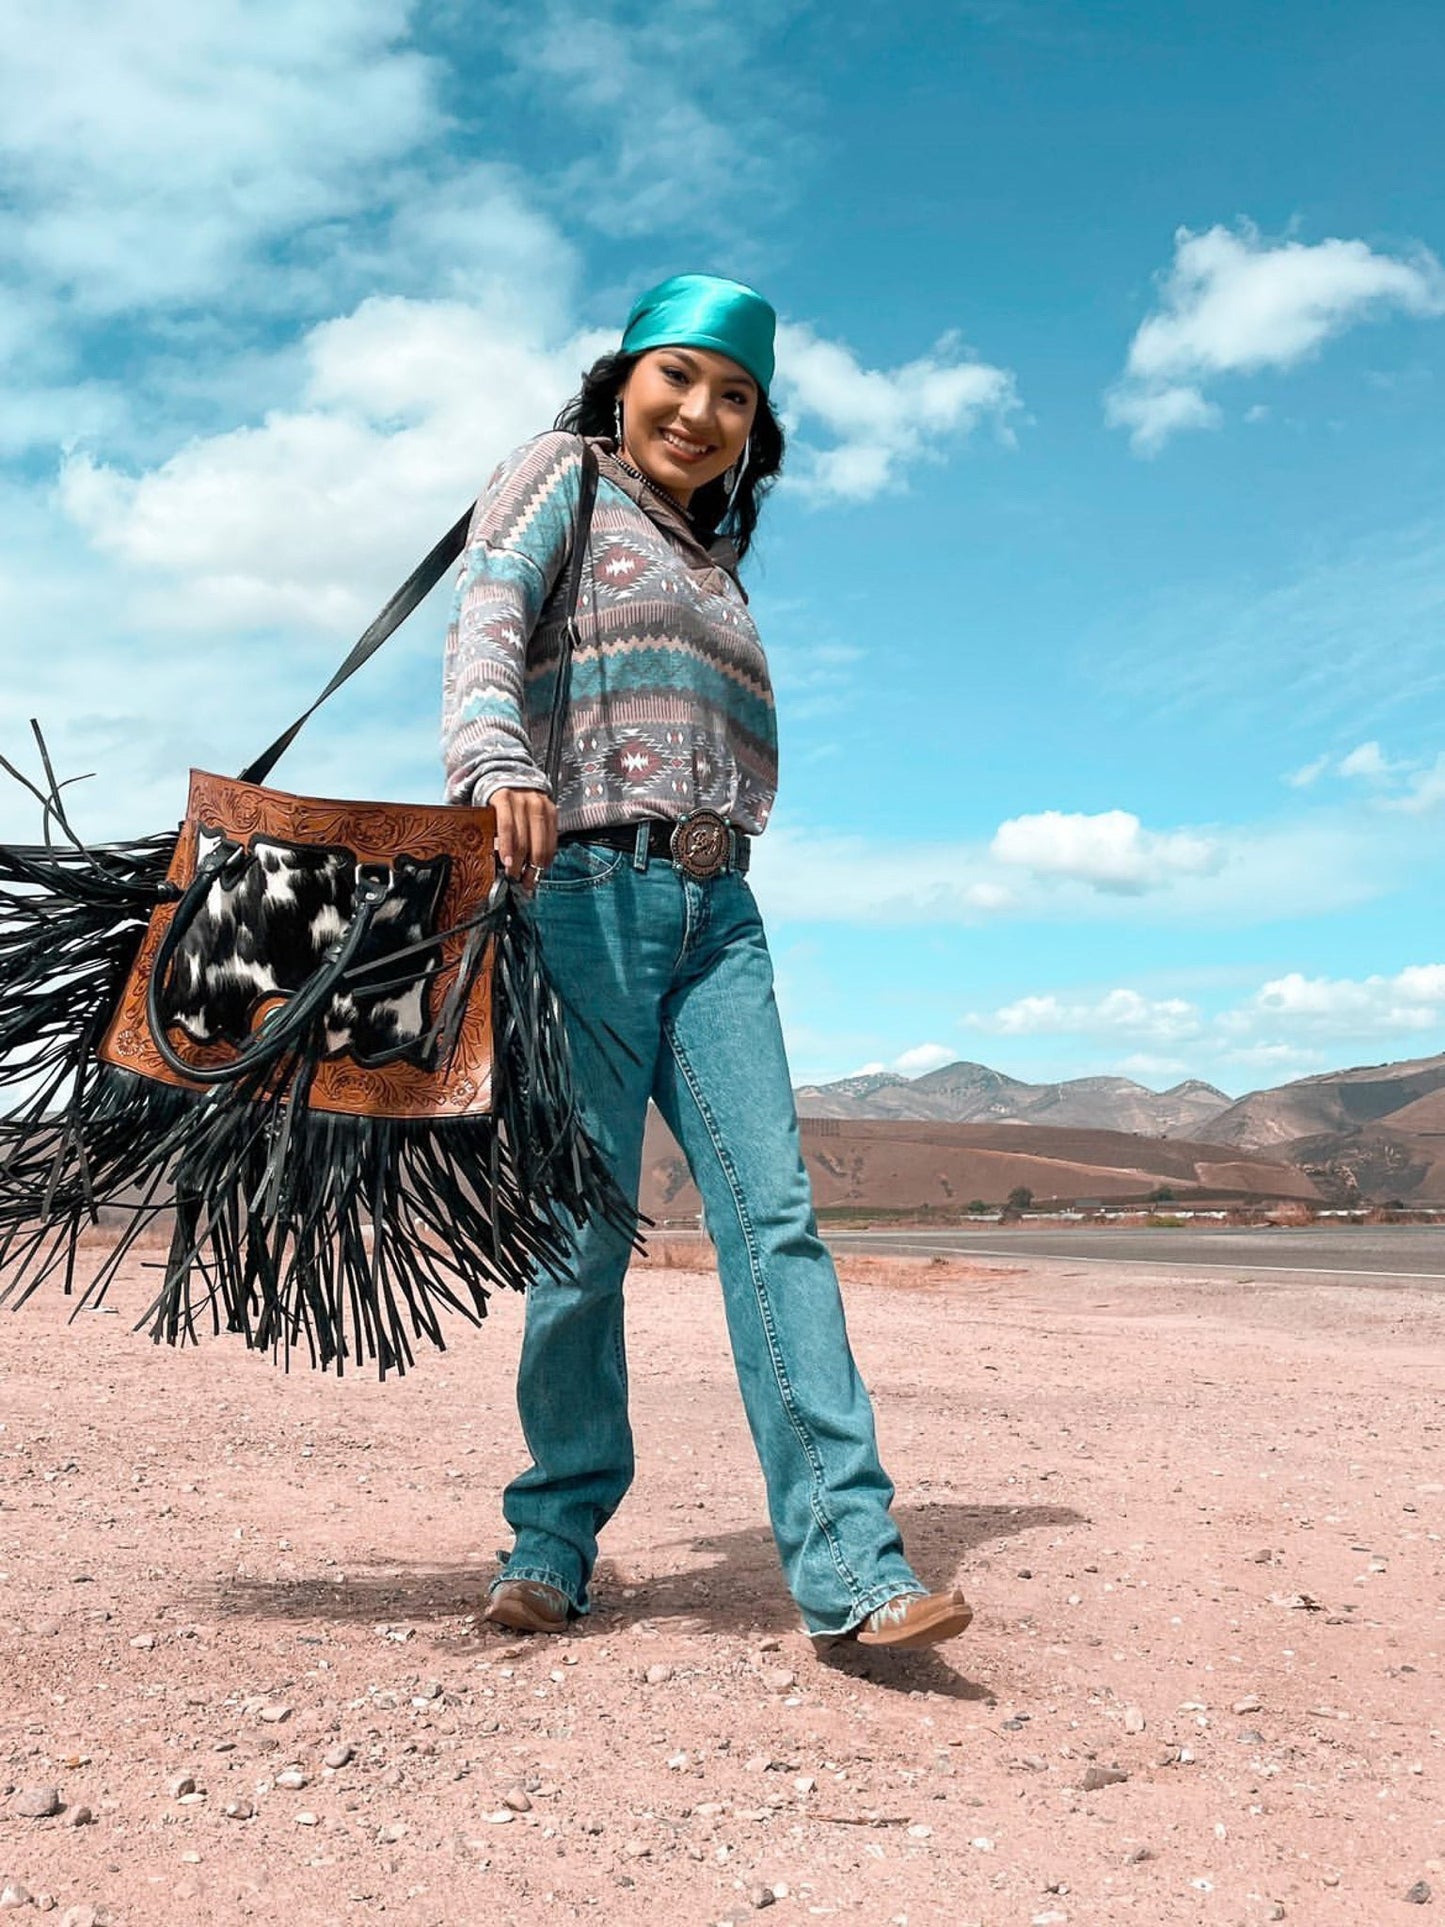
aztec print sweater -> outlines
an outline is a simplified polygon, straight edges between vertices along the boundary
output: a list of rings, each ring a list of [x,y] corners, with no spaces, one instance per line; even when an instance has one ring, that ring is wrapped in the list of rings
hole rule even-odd
[[[557,799],[561,832],[624,824],[649,816],[675,820],[695,808],[709,807],[752,834],[764,828],[778,784],[775,715],[766,660],[743,593],[732,572],[700,545],[684,518],[619,466],[608,441],[598,439],[599,483],[578,616]],[[521,446],[496,470],[476,507],[460,569],[446,641],[443,704],[443,747],[448,802],[485,804],[499,788],[549,789],[543,770],[581,468],[580,440],[553,430]]]

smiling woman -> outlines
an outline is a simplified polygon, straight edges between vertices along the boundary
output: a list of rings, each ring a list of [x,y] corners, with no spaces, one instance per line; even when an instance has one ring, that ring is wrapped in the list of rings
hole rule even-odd
[[[851,1355],[833,1263],[816,1233],[763,929],[746,877],[752,838],[765,829],[776,789],[776,735],[769,667],[736,572],[784,446],[767,398],[773,374],[774,311],[749,287],[690,274],[666,281],[635,303],[618,350],[595,364],[553,432],[523,446],[495,474],[474,516],[448,640],[444,731],[450,800],[492,805],[505,866],[534,887],[544,953],[565,1006],[580,1108],[624,1194],[637,1198],[648,1100],[654,1100],[685,1152],[715,1241],[730,1337],[787,1582],[811,1634],[889,1646],[925,1646],[964,1630],[972,1611],[957,1592],[926,1593],[905,1559],[877,1449],[871,1405]],[[532,1464],[507,1490],[503,1506],[516,1542],[493,1588],[487,1617],[520,1631],[557,1632],[586,1607],[599,1536],[633,1479],[622,1313],[628,1242],[590,1224],[579,1231],[570,1273],[530,1289],[517,1396]],[[581,632],[570,618],[573,587],[586,576]]]

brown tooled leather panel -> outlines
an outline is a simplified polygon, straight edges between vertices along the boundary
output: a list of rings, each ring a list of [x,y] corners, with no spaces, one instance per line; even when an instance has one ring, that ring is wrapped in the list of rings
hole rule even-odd
[[[495,812],[470,807],[339,801],[306,798],[204,772],[191,771],[188,807],[168,877],[183,890],[194,878],[199,824],[245,844],[258,834],[301,844],[345,847],[362,862],[384,863],[403,851],[421,860],[444,854],[450,859],[449,879],[438,911],[438,928],[451,929],[485,900],[494,880]],[[491,974],[483,970],[468,1002],[455,1052],[446,1071],[429,1072],[403,1061],[367,1069],[344,1056],[318,1067],[310,1098],[312,1109],[345,1114],[421,1119],[485,1114],[490,1110],[492,1054]],[[98,1053],[103,1061],[180,1088],[200,1089],[172,1073],[153,1045],[145,1012],[148,974],[174,908],[162,904],[154,911],[126,986]],[[451,987],[466,938],[458,934],[442,943],[443,967],[433,984],[438,1006]],[[230,1045],[199,1046],[174,1029],[169,1040],[199,1066],[224,1062],[234,1054]]]

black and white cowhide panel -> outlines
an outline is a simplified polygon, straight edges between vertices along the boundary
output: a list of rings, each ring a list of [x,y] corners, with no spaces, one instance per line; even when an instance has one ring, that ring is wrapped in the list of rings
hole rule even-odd
[[[167,1021],[198,1043],[241,1043],[250,1035],[258,1004],[298,992],[347,933],[354,911],[356,859],[349,850],[294,846],[257,836],[246,855],[220,872],[176,953],[164,1004]],[[430,981],[440,963],[440,947],[429,946],[385,968],[385,957],[433,936],[450,863],[445,856],[423,861],[404,855],[393,860],[391,886],[355,964],[356,984],[333,997],[325,1023],[324,1056],[348,1055],[364,1066],[404,1058],[424,1065],[429,1055]],[[201,831],[197,863],[214,850],[220,837]]]

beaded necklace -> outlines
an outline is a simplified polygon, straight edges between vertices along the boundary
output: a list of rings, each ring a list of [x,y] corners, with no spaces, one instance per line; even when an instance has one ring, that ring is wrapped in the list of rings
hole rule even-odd
[[[613,458],[622,469],[648,490],[668,503],[691,524],[691,515],[688,509],[678,498],[624,458],[619,450]]]

